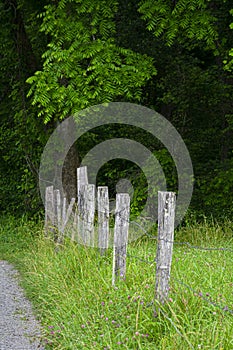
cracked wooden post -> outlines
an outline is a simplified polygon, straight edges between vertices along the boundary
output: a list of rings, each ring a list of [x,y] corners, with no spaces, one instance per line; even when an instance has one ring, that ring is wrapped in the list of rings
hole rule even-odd
[[[108,248],[109,242],[109,202],[108,187],[106,186],[100,186],[97,191],[98,207],[98,245],[100,252],[101,256],[102,254],[103,256]]]
[[[64,197],[63,200],[62,214],[62,218],[61,231],[59,237],[59,244],[63,244],[64,240],[64,238],[65,230],[72,212],[73,207],[75,203],[75,198],[71,198],[71,200],[67,209],[67,207],[66,201],[67,203],[66,197]],[[74,231],[73,229],[72,231]],[[77,227],[76,228],[77,230]]]
[[[59,244],[63,244],[64,240],[64,228],[65,228],[64,224],[66,216],[66,197],[64,197],[62,203],[61,210],[60,208],[61,217],[61,221],[58,230],[58,236],[57,243]],[[59,194],[60,196],[60,191]],[[60,200],[61,202],[61,199]]]
[[[75,241],[75,240],[79,242],[79,238],[78,225],[78,215],[77,204],[74,209],[74,213],[73,224],[71,227],[71,240],[74,241]]]
[[[113,258],[113,266],[112,281],[112,285],[114,285],[117,277],[125,278],[126,270],[126,258],[128,238],[129,221],[130,207],[130,197],[128,193],[120,193],[116,195],[116,203],[115,220],[114,235]]]
[[[155,297],[159,302],[163,304],[168,298],[169,286],[170,275],[171,269],[172,255],[174,236],[175,207],[176,199],[175,193],[171,192],[160,192],[159,190],[158,195],[158,240],[156,260],[156,276]]]
[[[84,241],[84,234],[83,229],[84,231],[83,223],[83,219],[84,211],[83,207],[84,203],[84,186],[88,184],[87,166],[84,166],[82,167],[77,168],[77,240],[82,244]]]
[[[93,184],[88,184],[84,186],[84,194],[83,213],[81,221],[82,220],[83,220],[82,224],[83,228],[83,243],[88,246],[94,247],[95,242],[94,241],[94,225],[95,205],[95,185]]]
[[[48,186],[47,188],[46,186],[45,197],[45,227],[44,225],[45,232],[45,236],[48,236],[49,232],[54,232],[54,193],[53,186]]]
[[[61,229],[61,199],[60,190],[56,189],[55,191],[54,189],[54,228],[55,226],[54,233],[54,240],[57,244],[59,242],[59,238]]]

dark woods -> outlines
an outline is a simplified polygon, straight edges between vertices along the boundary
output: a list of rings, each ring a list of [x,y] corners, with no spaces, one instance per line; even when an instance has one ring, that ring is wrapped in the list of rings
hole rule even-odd
[[[1,151],[0,166],[0,210],[16,213],[27,212],[34,215],[42,209],[38,185],[40,157],[47,140],[57,125],[74,112],[96,104],[112,101],[124,101],[141,104],[159,112],[175,126],[188,147],[195,171],[195,188],[191,208],[196,213],[218,216],[231,216],[233,206],[233,75],[233,65],[229,54],[233,47],[232,22],[232,2],[215,0],[190,2],[186,0],[172,1],[150,0],[135,1],[129,0],[110,1],[92,0],[74,1],[62,0],[58,1],[0,0],[0,23],[0,76],[0,147]],[[166,175],[168,190],[177,190],[177,175],[172,158],[159,141],[139,130],[132,128],[117,128],[113,125],[106,128],[97,128],[80,138],[72,148],[66,160],[63,173],[65,186],[71,193],[75,185],[75,168],[91,147],[107,139],[118,137],[131,138],[141,143],[156,155]],[[109,185],[110,195],[115,196],[115,187],[119,178],[129,178],[134,188],[134,197],[131,210],[136,214],[141,210],[148,194],[146,179],[138,167],[126,160],[116,160],[108,163],[99,171],[98,184]]]

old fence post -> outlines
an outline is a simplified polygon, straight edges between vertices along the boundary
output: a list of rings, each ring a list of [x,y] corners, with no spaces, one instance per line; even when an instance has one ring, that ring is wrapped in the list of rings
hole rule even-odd
[[[115,220],[114,235],[113,258],[113,264],[112,283],[113,286],[117,277],[119,276],[124,279],[126,272],[126,255],[127,251],[128,233],[129,225],[130,203],[130,197],[128,193],[120,193],[116,195],[116,203]]]
[[[50,187],[46,187],[45,198],[45,224],[44,228],[45,230],[45,234],[47,237],[49,232],[54,232],[54,193],[53,186],[48,186]]]
[[[84,186],[83,209],[83,213],[82,217],[83,223],[82,221],[83,233],[82,235],[83,239],[83,243],[89,246],[94,246],[94,225],[95,205],[95,185],[91,184],[88,184]]]
[[[81,243],[85,241],[83,236],[84,232],[83,223],[83,219],[84,211],[83,213],[84,190],[84,186],[88,184],[88,182],[87,167],[86,166],[77,168],[77,205],[78,209],[77,216],[77,229],[78,241],[80,240]]]
[[[54,190],[52,185],[48,187],[46,187],[45,198],[45,234],[48,235],[49,231],[53,233],[53,238],[58,244],[62,244],[64,240],[64,231],[70,217],[73,207],[75,203],[75,198],[72,198],[67,210],[67,201],[65,196],[62,201],[59,189]]]
[[[79,241],[78,222],[78,213],[77,206],[76,204],[74,211],[74,215],[72,229],[71,227],[72,232],[71,236],[71,240],[74,241],[76,237],[76,240]]]
[[[77,189],[78,205],[79,207],[80,202],[80,198],[79,194],[80,192],[83,193],[83,189],[82,187],[83,185],[87,185],[88,183],[87,167],[86,166],[82,166],[84,167],[77,168]]]
[[[64,240],[64,232],[67,225],[72,212],[73,207],[75,203],[75,198],[71,198],[71,200],[67,209],[66,201],[66,197],[63,198],[62,216],[62,221],[59,239],[59,243],[62,244]],[[77,227],[76,228],[77,230]]]
[[[61,228],[61,199],[60,190],[56,189],[55,191],[54,189],[54,224],[55,228],[54,237],[54,241],[56,242],[60,241],[59,240]]]
[[[103,255],[108,247],[109,241],[108,243],[109,237],[109,202],[108,187],[106,186],[100,186],[97,191],[98,209],[98,245],[100,252],[101,255]]]
[[[64,197],[62,202],[62,206],[60,210],[60,214],[61,216],[60,220],[61,220],[60,224],[58,228],[58,235],[57,242],[58,244],[62,244],[64,240],[64,228],[65,228],[64,224],[66,216],[66,197]],[[59,191],[59,195],[60,197],[60,193]],[[61,199],[60,200],[61,202]]]
[[[160,192],[159,190],[158,195],[158,241],[156,261],[156,276],[155,297],[159,302],[163,304],[168,297],[169,287],[170,272],[171,270],[172,254],[174,235],[175,208],[176,199],[175,193],[171,192]]]
[[[65,220],[66,220],[67,209],[67,205],[66,201],[67,203],[66,197],[63,198],[62,211],[62,228],[63,228]]]

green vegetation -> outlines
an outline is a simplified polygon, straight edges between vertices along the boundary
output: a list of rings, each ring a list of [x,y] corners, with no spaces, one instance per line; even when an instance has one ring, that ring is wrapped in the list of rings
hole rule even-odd
[[[146,236],[130,245],[126,281],[120,281],[116,290],[111,285],[111,251],[102,259],[95,250],[82,247],[68,241],[60,251],[55,254],[53,242],[43,237],[40,215],[44,210],[39,191],[39,178],[40,158],[47,141],[54,130],[61,122],[75,112],[96,104],[113,101],[137,103],[157,111],[173,124],[185,142],[190,153],[195,175],[194,190],[190,211],[196,219],[192,225],[188,220],[176,233],[176,241],[187,241],[194,245],[232,248],[233,180],[233,116],[232,112],[233,90],[233,6],[231,0],[104,0],[0,0],[0,181],[0,209],[3,213],[0,219],[0,257],[15,263],[22,273],[22,282],[44,325],[44,339],[50,349],[119,349],[193,349],[233,349],[233,338],[231,332],[232,314],[208,303],[205,298],[232,310],[232,251],[208,251],[190,248],[186,245],[174,245],[170,300],[157,316],[158,305],[151,303],[154,294],[155,264],[142,262],[133,255],[145,260],[154,260],[156,241]],[[91,148],[108,139],[123,137],[137,141],[155,155],[165,173],[168,190],[177,191],[177,172],[170,154],[161,143],[150,134],[137,128],[111,125],[96,128],[85,134],[71,147],[63,168],[64,183],[74,189],[76,182],[74,171]],[[124,159],[114,159],[100,168],[97,181],[98,185],[108,185],[111,199],[115,198],[116,185],[121,177],[131,180],[134,196],[131,206],[132,217],[137,217],[144,205],[148,195],[146,178],[138,166]],[[210,223],[211,216],[222,224]]]
[[[8,217],[0,220],[0,258],[14,263],[21,273],[23,285],[28,296],[32,300],[38,316],[43,324],[43,339],[47,349],[133,349],[165,349],[192,349],[227,350],[233,348],[232,323],[233,311],[232,296],[232,251],[208,251],[190,248],[184,245],[174,245],[169,302],[158,311],[158,304],[154,300],[156,240],[145,237],[129,245],[127,265],[127,275],[125,280],[119,280],[115,288],[111,286],[112,259],[111,249],[105,257],[100,257],[95,249],[78,246],[67,239],[64,247],[55,253],[53,241],[44,238],[41,224],[24,219],[18,220]],[[207,222],[200,224],[187,222],[185,226],[176,231],[175,241],[186,241],[195,246],[233,249],[232,239],[233,229],[232,222],[226,221],[220,226],[215,223]]]
[[[174,125],[187,145],[194,166],[195,182],[192,209],[206,215],[232,217],[233,122],[232,111],[233,89],[232,79],[233,17],[232,1],[182,0],[175,1],[165,0],[81,0],[32,1],[28,0],[0,0],[0,41],[1,54],[0,59],[0,144],[1,154],[0,165],[1,179],[0,209],[17,215],[25,213],[32,215],[43,209],[38,188],[40,157],[48,138],[59,123],[73,113],[93,105],[110,101],[139,103],[160,113]],[[92,147],[107,139],[125,137],[138,141],[155,154],[164,168],[169,189],[176,190],[176,180],[174,166],[166,149],[150,136],[133,128],[108,126],[93,130],[72,146],[72,152],[67,154],[66,183],[75,183],[74,169]],[[131,209],[137,214],[146,200],[146,182],[143,174],[131,164],[126,162],[113,161],[99,170],[98,183],[112,186],[110,194],[114,197],[114,189],[119,177],[127,177],[132,180],[136,196]]]

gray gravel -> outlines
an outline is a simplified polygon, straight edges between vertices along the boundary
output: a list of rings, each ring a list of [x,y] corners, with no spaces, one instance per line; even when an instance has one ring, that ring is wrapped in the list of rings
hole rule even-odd
[[[25,297],[22,289],[18,283],[19,274],[12,265],[5,261],[0,261],[0,350],[44,350],[44,347],[40,345],[40,324],[34,317],[30,303]]]

